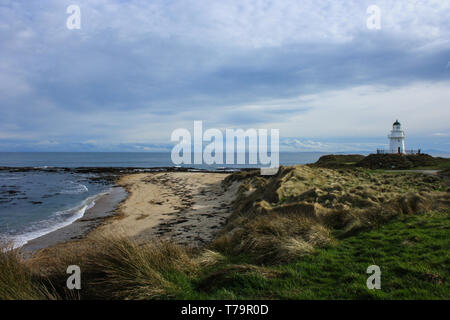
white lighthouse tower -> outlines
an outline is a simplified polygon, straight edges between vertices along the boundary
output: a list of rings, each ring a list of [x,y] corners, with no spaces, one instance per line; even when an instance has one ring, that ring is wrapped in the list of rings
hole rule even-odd
[[[400,123],[397,119],[393,124],[393,128],[388,136],[390,143],[389,152],[392,153],[404,154],[405,152],[405,138],[406,136],[403,130],[401,130],[401,125]]]

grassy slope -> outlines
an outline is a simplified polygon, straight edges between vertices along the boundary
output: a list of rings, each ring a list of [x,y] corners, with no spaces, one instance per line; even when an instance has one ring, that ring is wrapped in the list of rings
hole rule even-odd
[[[450,299],[449,272],[450,258],[449,254],[450,242],[448,235],[450,227],[450,212],[405,217],[398,219],[379,228],[341,241],[339,245],[323,249],[318,249],[314,255],[306,256],[293,263],[261,269],[239,268],[233,271],[233,265],[248,266],[244,263],[252,263],[250,258],[233,258],[230,263],[224,263],[207,271],[188,285],[185,280],[185,291],[177,298],[186,299],[258,299],[262,298],[285,299]],[[367,267],[373,264],[380,266],[382,272],[381,281],[382,290],[370,290],[366,288]]]
[[[281,169],[277,176],[262,178],[255,172],[242,172],[230,176],[230,182],[244,178],[234,212],[222,233],[208,249],[189,250],[170,243],[150,243],[141,247],[126,239],[103,238],[92,242],[81,241],[45,250],[30,261],[24,262],[13,252],[1,252],[0,257],[0,299],[43,299],[47,298],[118,299],[307,299],[450,299],[450,288],[448,283],[450,210],[449,189],[441,178],[415,174],[387,173],[383,171],[363,169],[333,170],[302,166]],[[82,271],[82,289],[77,297],[65,289],[67,265],[78,264]],[[373,264],[380,266],[382,271],[382,290],[370,290],[366,289],[367,267]]]
[[[450,299],[449,277],[450,221],[450,212],[436,212],[420,215],[403,215],[381,227],[341,240],[337,244],[315,250],[314,254],[302,256],[289,263],[267,266],[258,265],[253,257],[247,255],[235,256],[223,256],[208,250],[191,260],[184,252],[170,244],[137,247],[126,240],[107,240],[101,250],[82,250],[92,253],[91,262],[83,263],[71,252],[72,261],[61,261],[52,263],[55,269],[50,272],[50,277],[41,276],[34,279],[24,265],[18,261],[14,255],[2,256],[0,260],[0,299],[46,299],[50,298],[77,299],[73,294],[64,289],[67,276],[65,269],[68,264],[74,263],[81,264],[83,270],[82,289],[78,298],[87,299],[240,299]],[[381,267],[381,290],[370,290],[366,289],[367,267],[373,263]],[[45,287],[48,279],[53,284]]]

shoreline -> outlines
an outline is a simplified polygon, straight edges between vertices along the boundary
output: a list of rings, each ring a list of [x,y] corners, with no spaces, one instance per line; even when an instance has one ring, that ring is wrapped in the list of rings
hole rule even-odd
[[[0,166],[0,172],[4,171],[13,172],[30,172],[34,171],[55,172],[91,173],[93,174],[116,175],[120,175],[138,173],[167,172],[192,172],[215,173],[229,173],[246,170],[260,169],[257,167],[218,167],[214,169],[209,169],[189,167],[175,166],[149,167],[96,167],[68,167],[46,166],[40,167],[22,166]]]
[[[138,243],[143,243],[155,240],[170,240],[182,245],[193,247],[202,246],[213,240],[216,234],[221,230],[232,211],[232,202],[241,183],[234,183],[225,190],[222,186],[222,181],[229,175],[222,172],[186,171],[176,172],[152,172],[120,174],[108,193],[99,197],[92,208],[87,209],[81,218],[66,226],[29,241],[20,248],[26,258],[32,257],[40,251],[68,245],[81,240],[91,240],[104,235],[122,236],[133,239]]]
[[[114,215],[119,204],[126,199],[127,193],[125,189],[119,186],[112,186],[110,189],[103,193],[99,194],[95,200],[95,204],[90,208],[86,209],[82,217],[63,227],[52,231],[29,241],[19,248],[27,256],[32,256],[39,250],[51,247],[60,244],[85,238],[90,232],[101,224],[105,219]]]

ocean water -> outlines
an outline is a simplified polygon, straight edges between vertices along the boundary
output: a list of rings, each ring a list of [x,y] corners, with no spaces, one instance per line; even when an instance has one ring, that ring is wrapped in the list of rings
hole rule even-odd
[[[0,241],[13,242],[15,246],[20,246],[33,239],[65,226],[82,217],[85,211],[94,205],[97,197],[108,190],[111,186],[91,178],[94,174],[83,174],[59,170],[53,171],[44,170],[15,172],[11,172],[7,169],[2,169],[0,173]],[[22,153],[0,153],[0,167],[26,167],[41,168],[62,167],[66,168],[85,167],[174,167],[169,153],[36,153],[32,152]],[[323,153],[280,153],[280,164],[285,165],[302,164],[315,162]],[[253,166],[247,165],[186,165],[190,167],[212,170],[224,167],[240,168]]]
[[[170,153],[154,152],[143,152],[139,153],[127,152],[10,152],[0,152],[0,167],[68,167],[68,168],[81,167],[170,167],[174,166],[171,160]],[[320,157],[326,153],[317,152],[282,152],[280,155],[280,164],[285,165],[302,164],[315,162]],[[205,165],[207,164],[193,165],[181,165],[183,166],[207,169],[212,169],[220,167],[233,167],[237,168],[246,167],[254,167],[256,166],[238,164],[234,165]]]
[[[90,181],[88,174],[73,174],[61,172],[47,172],[39,171],[10,173],[3,170],[0,174],[0,240],[11,242],[16,246],[23,245],[28,241],[65,226],[82,217],[85,211],[94,205],[96,199],[101,193],[106,192],[110,187],[102,183]]]

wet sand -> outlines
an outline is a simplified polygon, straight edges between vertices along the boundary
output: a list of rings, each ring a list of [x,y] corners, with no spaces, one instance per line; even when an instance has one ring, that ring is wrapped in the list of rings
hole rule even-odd
[[[86,211],[83,217],[69,225],[30,241],[23,246],[22,250],[26,255],[30,255],[39,250],[45,248],[69,241],[72,241],[80,239],[84,237],[92,230],[105,220],[105,218],[113,216],[115,213],[115,209],[122,200],[126,199],[127,193],[123,187],[112,187],[106,195],[101,195],[95,202],[94,206]]]

